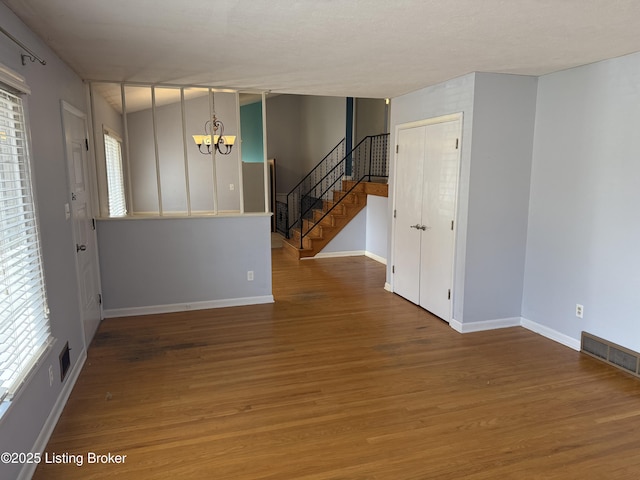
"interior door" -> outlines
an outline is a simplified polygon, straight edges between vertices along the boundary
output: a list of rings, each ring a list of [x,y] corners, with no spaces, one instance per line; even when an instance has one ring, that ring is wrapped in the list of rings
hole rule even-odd
[[[420,304],[420,267],[421,231],[418,227],[422,224],[422,206],[424,154],[426,131],[425,127],[400,129],[397,137],[398,153],[396,159],[395,219],[393,268],[394,272],[394,291],[408,300],[416,304]]]
[[[79,301],[85,339],[85,345],[88,347],[101,319],[99,272],[97,252],[97,245],[92,212],[89,185],[89,171],[86,115],[63,101],[62,107],[67,166],[70,191],[70,206],[71,220],[73,225],[74,249],[76,253],[76,271],[79,288]]]
[[[393,290],[408,300],[419,305],[447,322],[451,321],[451,304],[453,283],[455,216],[460,156],[459,144],[461,119],[434,121],[414,127],[399,129],[397,136],[398,152],[396,158],[395,211],[393,261]]]
[[[450,121],[426,126],[426,136],[424,166],[424,186],[422,200],[421,261],[420,272],[420,306],[448,322],[451,320],[451,292],[453,280],[454,248],[454,224],[459,166],[459,148],[460,121]]]

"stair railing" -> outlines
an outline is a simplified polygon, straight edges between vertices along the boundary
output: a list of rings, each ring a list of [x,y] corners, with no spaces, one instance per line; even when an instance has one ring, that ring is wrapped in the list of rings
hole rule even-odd
[[[323,218],[327,216],[360,182],[367,179],[388,177],[388,141],[389,134],[367,136],[344,156],[344,139],[287,195],[287,202],[276,202],[276,226],[278,231],[284,234],[287,238],[291,238],[294,230],[299,231],[301,249],[303,240]],[[340,182],[346,178],[354,181],[353,186],[347,191],[343,191]],[[320,210],[324,213],[315,223],[313,220],[313,210]],[[335,155],[341,151],[342,157],[336,162]]]
[[[345,154],[345,140],[344,137],[293,189],[287,195],[286,203],[280,202],[276,202],[276,229],[290,239],[290,233],[295,226],[298,225],[302,209],[300,207],[300,199],[330,170],[344,158]]]

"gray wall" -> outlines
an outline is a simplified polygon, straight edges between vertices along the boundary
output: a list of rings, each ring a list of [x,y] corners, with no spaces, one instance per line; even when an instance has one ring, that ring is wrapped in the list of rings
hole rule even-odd
[[[4,36],[0,34],[0,62],[25,77],[33,93],[26,98],[32,141],[31,153],[43,250],[44,270],[51,316],[52,334],[58,341],[36,368],[35,372],[0,422],[0,451],[19,452],[31,452],[45,423],[62,393],[58,355],[67,340],[71,348],[71,369],[77,368],[79,358],[85,351],[78,304],[78,287],[75,269],[75,253],[71,223],[65,220],[64,204],[69,202],[69,195],[61,118],[61,99],[86,112],[84,87],[80,79],[11,12],[4,4],[0,2],[0,24],[16,37],[29,46],[48,62],[45,66],[29,62],[24,67],[21,63],[21,49]],[[16,478],[22,465],[0,464],[0,478],[9,479]],[[48,366],[53,365],[55,380],[53,386],[49,387]]]
[[[279,95],[274,97],[267,96],[266,106],[267,142],[267,158],[275,158],[276,170],[276,183],[277,193],[287,193],[301,180],[300,154],[302,147],[303,140],[300,129],[302,115],[300,95]]]
[[[302,147],[302,161],[300,166],[302,170],[298,181],[312,169],[335,147],[337,143],[345,137],[346,131],[346,98],[340,97],[302,96],[302,114],[301,133],[304,140]]]
[[[387,111],[384,99],[357,98],[355,101],[354,141],[353,145],[354,147],[365,137],[369,135],[376,135],[386,133],[385,126],[388,129],[385,118]]]
[[[291,189],[345,137],[346,127],[346,100],[342,97],[328,97],[285,95],[267,97],[266,113],[267,117],[267,158],[276,158],[277,193],[288,193]]]
[[[265,212],[265,194],[264,171],[264,163],[246,162],[242,162],[243,174],[244,212]]]
[[[640,254],[640,225],[638,219],[640,164],[640,53],[540,77],[539,82],[534,147],[523,305],[523,317],[578,340],[583,329],[634,350],[640,350],[640,323],[637,318],[640,307]],[[584,304],[584,320],[575,317],[575,303]]]
[[[271,295],[270,215],[253,216],[181,218],[176,219],[160,218],[139,220],[123,219],[111,219],[98,221],[98,230],[104,306],[107,315],[109,310],[153,307],[200,302],[222,301]],[[254,270],[254,281],[248,281],[246,273]]]
[[[387,250],[387,230],[388,198],[368,194],[366,207],[329,242],[321,252],[321,254],[338,254],[346,252],[354,252],[371,253],[386,260]]]
[[[366,251],[386,260],[388,251],[387,238],[387,233],[389,228],[388,217],[388,206],[390,202],[388,198],[374,195],[369,195],[367,199],[367,205],[366,209],[367,213],[366,224]]]
[[[463,323],[520,317],[521,311],[527,228],[528,205],[536,98],[537,77],[476,73],[475,85],[469,192],[465,271]]]
[[[364,252],[366,247],[366,229],[367,207],[365,207],[322,249],[321,254],[333,254],[347,252]]]

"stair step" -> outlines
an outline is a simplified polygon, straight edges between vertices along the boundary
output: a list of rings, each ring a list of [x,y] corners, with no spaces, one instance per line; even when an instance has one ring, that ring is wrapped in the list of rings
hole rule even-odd
[[[358,183],[354,180],[343,180],[342,183],[342,190],[344,191],[348,191],[352,189],[353,188],[352,192],[365,192],[365,184],[363,183],[355,184]]]
[[[327,213],[321,210],[313,210],[313,221],[322,225],[332,226],[336,225],[336,221],[347,216],[344,214],[336,214],[332,212],[327,214]]]
[[[306,233],[305,238],[319,239],[323,238],[323,225],[318,225],[313,228],[314,224],[309,221],[304,227],[304,232]],[[300,230],[295,230],[291,236],[299,243],[300,235]]]
[[[343,215],[346,214],[346,208],[344,203],[339,203],[332,201],[327,200],[323,200],[323,211],[327,212],[331,210],[331,213],[339,215]]]
[[[325,234],[335,228],[335,226],[328,223],[323,223],[317,224],[311,220],[305,219],[303,223],[303,230],[306,234],[305,237],[317,238],[321,239],[324,238]]]
[[[302,240],[302,249],[313,249],[313,237],[305,236]],[[301,232],[297,231],[290,240],[292,245],[299,249],[300,247],[300,233]],[[322,237],[317,237],[320,238]]]
[[[359,204],[366,203],[366,195],[362,192],[352,192],[348,193],[345,191],[333,191],[333,201],[336,202],[340,201],[346,204]]]
[[[315,250],[306,248],[300,249],[298,244],[297,246],[292,243],[292,239],[283,239],[283,248],[286,253],[290,255],[299,260],[301,258],[307,257],[315,255]]]
[[[354,187],[356,182],[352,180],[343,180],[342,191],[349,191],[353,187],[353,192],[360,192],[365,193],[369,195],[375,195],[379,196],[388,197],[388,184],[384,183],[374,182],[362,182],[358,184]]]

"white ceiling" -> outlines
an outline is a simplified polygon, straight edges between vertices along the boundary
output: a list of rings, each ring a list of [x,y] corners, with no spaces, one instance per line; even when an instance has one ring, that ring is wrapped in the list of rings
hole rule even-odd
[[[474,71],[539,75],[640,50],[640,0],[242,0],[2,0],[35,31],[84,79],[219,86],[248,90],[268,90],[284,93],[384,98],[392,97]]]

